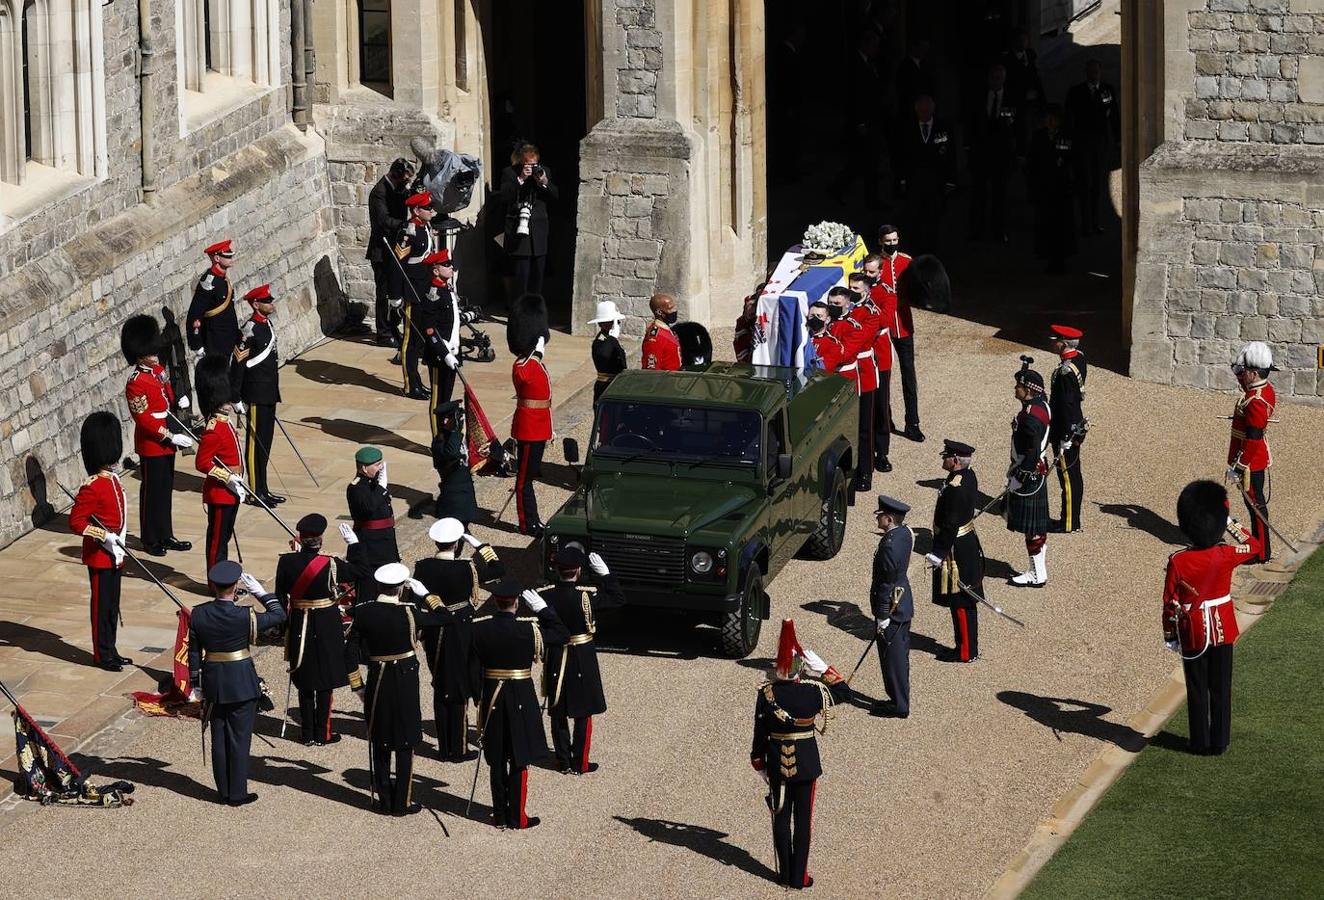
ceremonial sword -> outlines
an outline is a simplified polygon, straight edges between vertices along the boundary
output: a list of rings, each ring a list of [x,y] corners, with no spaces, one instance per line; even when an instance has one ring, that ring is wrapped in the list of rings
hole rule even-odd
[[[1007,613],[1001,608],[991,603],[978,593],[976,592],[958,578],[958,584],[964,593],[986,606],[998,615],[1023,628],[1025,627],[1025,623]]]
[[[1257,505],[1253,503],[1249,491],[1243,488],[1241,493],[1252,513],[1270,532],[1291,549],[1294,554],[1299,554],[1300,552],[1297,546],[1288,539],[1275,527],[1271,524],[1259,509]]]

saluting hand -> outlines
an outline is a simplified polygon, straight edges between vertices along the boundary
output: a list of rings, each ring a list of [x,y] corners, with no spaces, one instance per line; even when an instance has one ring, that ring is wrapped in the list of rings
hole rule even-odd
[[[605,576],[610,574],[609,569],[603,557],[598,552],[591,552],[588,556],[588,560],[591,570],[596,574],[600,576]]]
[[[546,601],[535,590],[527,589],[522,592],[521,596],[531,611],[536,613],[541,611],[547,607]]]
[[[243,573],[240,578],[239,582],[242,587],[251,594],[255,596],[260,597],[267,594],[261,583],[253,576],[247,573]]]

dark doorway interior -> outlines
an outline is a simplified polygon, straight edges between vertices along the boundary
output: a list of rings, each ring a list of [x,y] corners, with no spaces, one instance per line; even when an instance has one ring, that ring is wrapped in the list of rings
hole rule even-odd
[[[580,142],[587,133],[584,0],[532,4],[518,0],[494,0],[484,6],[484,36],[488,61],[487,76],[492,127],[492,167],[488,173],[489,193],[485,216],[487,234],[492,237],[501,234],[507,212],[494,195],[515,145],[521,141],[536,143],[551,180],[560,191],[557,200],[548,204],[549,232],[544,291],[552,324],[563,328],[569,321],[573,287]],[[489,256],[492,266],[488,304],[495,310],[506,307],[511,299],[510,265],[503,251],[498,249]]]
[[[393,97],[391,38],[391,13],[390,0],[359,0],[360,65],[360,83],[388,97]]]

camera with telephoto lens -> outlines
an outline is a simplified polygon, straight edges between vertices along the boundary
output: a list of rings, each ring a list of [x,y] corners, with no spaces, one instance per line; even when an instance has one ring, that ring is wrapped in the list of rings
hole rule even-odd
[[[537,164],[532,167],[531,173],[532,177],[538,179],[542,178],[545,173],[545,168]]]

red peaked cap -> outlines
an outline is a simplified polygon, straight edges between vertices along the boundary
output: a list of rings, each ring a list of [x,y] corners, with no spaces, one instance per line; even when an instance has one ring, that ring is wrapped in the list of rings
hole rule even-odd
[[[422,264],[427,266],[438,265],[451,265],[449,250],[444,248],[429,255],[422,260]]]
[[[422,207],[431,205],[432,199],[430,192],[426,191],[421,191],[408,197],[405,202],[407,207]]]
[[[274,302],[270,289],[270,284],[263,284],[248,291],[242,298],[250,303],[260,301]]]
[[[1079,329],[1069,326],[1057,324],[1050,325],[1051,332],[1058,337],[1070,340],[1075,339],[1079,339],[1083,337],[1083,332]]]
[[[789,619],[783,619],[778,646],[774,676],[779,680],[789,680],[798,676],[800,663],[803,658],[803,651],[798,641],[793,620]]]
[[[227,239],[209,246],[204,249],[204,254],[209,256],[217,254],[225,256],[233,256],[234,252],[232,249],[232,240]]]

